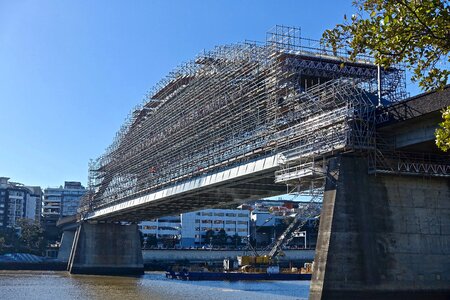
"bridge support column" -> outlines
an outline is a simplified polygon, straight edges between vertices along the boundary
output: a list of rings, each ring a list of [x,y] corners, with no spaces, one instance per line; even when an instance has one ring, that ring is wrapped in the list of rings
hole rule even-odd
[[[367,161],[363,158],[343,156],[330,162],[325,190],[310,293],[310,300],[324,299],[449,299],[450,289],[450,181],[446,178],[427,178],[419,176],[367,175]]]
[[[138,275],[143,274],[144,270],[140,239],[137,224],[125,225],[110,223],[100,223],[96,224],[82,223],[76,232],[68,266],[70,273],[75,274],[121,275]]]

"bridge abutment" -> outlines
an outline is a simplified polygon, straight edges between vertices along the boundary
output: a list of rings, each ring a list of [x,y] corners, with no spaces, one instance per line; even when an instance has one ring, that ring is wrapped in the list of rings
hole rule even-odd
[[[448,178],[436,177],[381,175],[367,175],[367,159],[348,156],[342,156],[330,162],[324,196],[316,255],[309,299],[448,299],[450,292],[450,215],[450,183]]]
[[[73,274],[124,275],[129,274],[138,275],[143,274],[144,270],[140,239],[137,224],[123,225],[115,223],[103,223],[93,224],[85,222],[80,225],[75,234],[74,241],[68,265],[68,270]]]

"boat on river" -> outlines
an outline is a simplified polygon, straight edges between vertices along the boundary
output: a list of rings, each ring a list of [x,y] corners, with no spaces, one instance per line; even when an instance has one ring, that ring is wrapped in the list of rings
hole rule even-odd
[[[207,270],[199,271],[192,271],[185,268],[179,272],[171,270],[166,272],[166,278],[195,281],[205,280],[214,281],[233,281],[248,280],[252,281],[257,280],[311,280],[312,274],[312,263],[305,263],[304,267],[300,268],[288,268],[282,269],[277,265],[264,264],[271,261],[259,256],[260,264],[249,264],[241,266],[237,269],[229,266],[233,265],[233,261],[229,259],[224,259],[224,270],[220,272],[216,272]],[[240,261],[244,260],[249,261],[254,257],[243,257]]]
[[[165,274],[167,278],[177,279],[181,280],[198,281],[204,280],[205,281],[243,281],[247,280],[251,281],[264,280],[311,280],[311,274],[293,273],[262,273],[228,272],[194,272],[190,271],[182,272],[184,271],[178,272],[169,271]]]

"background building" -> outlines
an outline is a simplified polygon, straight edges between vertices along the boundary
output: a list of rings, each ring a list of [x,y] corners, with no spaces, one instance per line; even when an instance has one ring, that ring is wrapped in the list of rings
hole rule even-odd
[[[23,218],[40,222],[40,214],[42,198],[42,191],[40,187],[28,187],[20,183],[10,182],[8,177],[0,177],[0,227],[18,228],[18,221]]]
[[[25,212],[26,217],[30,219],[34,219],[35,221],[40,222],[41,220],[42,210],[42,206],[43,192],[40,186],[26,186],[26,188],[30,191],[28,195],[27,194],[26,209],[26,214]]]
[[[44,191],[44,195],[42,215],[46,223],[47,222],[55,222],[60,218],[65,216],[74,215],[77,213],[77,209],[79,205],[80,198],[86,193],[86,189],[82,186],[80,182],[66,181],[64,187],[54,188],[46,188]]]
[[[184,247],[207,245],[212,243],[212,237],[207,238],[208,230],[218,235],[221,230],[225,231],[226,235],[231,238],[236,235],[242,240],[246,239],[249,234],[250,213],[248,210],[232,209],[208,209],[195,212],[186,213],[181,215],[181,245]],[[232,241],[228,241],[232,244]]]
[[[295,218],[299,219],[299,224],[296,228],[287,246],[293,248],[315,248],[317,237],[320,211],[322,206],[321,202],[315,202],[305,201],[307,202],[284,200],[259,200],[254,202],[241,205],[251,211],[250,219],[251,219],[250,231],[251,241],[254,247],[260,248],[269,246],[281,235]]]
[[[80,198],[86,193],[86,189],[82,186],[80,182],[65,181],[61,204],[61,217],[66,216],[73,215],[77,214],[77,210],[80,202]]]
[[[321,203],[301,202],[278,200],[259,200],[251,203],[244,204],[235,209],[209,209],[186,213],[176,216],[165,217],[142,222],[138,225],[144,239],[144,248],[167,248],[180,247],[185,248],[210,246],[217,247],[236,247],[245,245],[249,239],[253,246],[259,248],[268,246],[272,243],[281,235],[296,216],[300,219],[300,225],[287,247],[302,248],[314,248],[316,243]]]
[[[63,188],[61,185],[59,188],[48,188],[44,189],[44,195],[42,211],[42,222],[45,232],[47,240],[53,242],[59,241],[61,237],[60,229],[56,227],[56,224],[59,219],[66,216],[75,215],[77,211],[81,197],[86,193],[86,189],[78,182],[66,181]]]
[[[139,228],[143,236],[144,240],[144,248],[161,247],[172,247],[179,246],[181,235],[181,216],[169,216],[142,222],[139,224]]]
[[[148,221],[140,222],[139,227],[144,237],[144,247],[150,248],[153,247],[200,247],[216,243],[222,229],[223,231],[222,236],[225,240],[220,246],[236,246],[236,236],[239,236],[239,244],[248,237],[249,233],[250,213],[248,210],[233,209],[209,209],[182,214],[178,216],[165,217]]]

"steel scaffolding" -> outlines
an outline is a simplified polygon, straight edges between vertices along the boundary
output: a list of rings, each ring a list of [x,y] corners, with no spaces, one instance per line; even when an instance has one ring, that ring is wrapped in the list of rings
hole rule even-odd
[[[310,188],[316,178],[323,177],[323,165],[328,155],[336,151],[351,149],[369,149],[373,147],[374,109],[377,102],[377,67],[369,57],[360,56],[356,61],[349,61],[345,53],[336,53],[314,40],[301,38],[299,28],[282,26],[277,26],[267,34],[266,43],[249,42],[219,46],[200,54],[194,59],[178,67],[152,89],[142,103],[134,108],[104,154],[90,164],[89,173],[89,193],[83,200],[82,211],[95,209],[144,195],[169,185],[269,155],[280,154],[282,168],[276,175],[276,181],[289,183],[304,178],[311,178],[304,184]],[[394,101],[404,98],[404,72],[400,67],[382,70],[382,96],[385,101]]]

